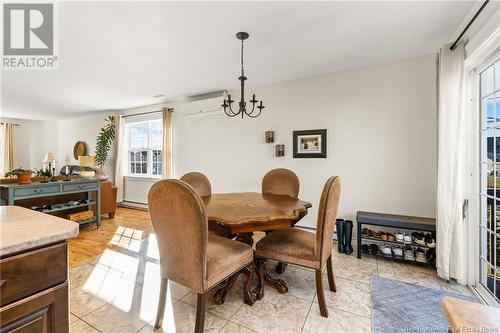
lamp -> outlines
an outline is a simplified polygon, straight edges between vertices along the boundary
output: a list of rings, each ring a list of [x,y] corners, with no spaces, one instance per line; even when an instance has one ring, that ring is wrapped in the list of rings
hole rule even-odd
[[[55,171],[55,163],[56,161],[52,153],[50,152],[49,152],[45,154],[44,160],[42,160],[43,166],[43,170],[46,171],[46,168],[48,164],[48,169],[51,174],[49,181],[58,181],[54,179]]]
[[[80,176],[81,176],[85,178],[90,178],[94,177],[96,171],[91,168],[96,165],[95,164],[95,156],[78,156],[78,159],[80,167]]]

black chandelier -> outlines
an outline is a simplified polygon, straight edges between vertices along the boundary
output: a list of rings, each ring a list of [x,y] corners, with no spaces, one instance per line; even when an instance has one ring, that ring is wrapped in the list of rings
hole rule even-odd
[[[235,35],[237,39],[241,40],[241,75],[238,79],[240,80],[241,91],[241,95],[239,104],[239,108],[238,112],[234,112],[231,105],[234,101],[231,97],[231,93],[232,92],[228,91],[227,100],[225,91],[223,98],[224,98],[222,106],[226,115],[230,117],[234,117],[241,114],[242,120],[246,114],[248,117],[255,118],[259,116],[264,108],[262,101],[257,100],[254,91],[252,95],[252,99],[248,102],[252,103],[252,108],[250,112],[247,111],[245,97],[244,99],[245,81],[247,78],[244,74],[244,65],[243,60],[244,42],[250,35],[246,32],[239,32]],[[259,111],[254,114],[254,113],[256,107]]]

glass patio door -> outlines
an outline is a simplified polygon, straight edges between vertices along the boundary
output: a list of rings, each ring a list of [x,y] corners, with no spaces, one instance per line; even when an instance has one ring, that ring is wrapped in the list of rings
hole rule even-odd
[[[479,282],[496,300],[500,302],[500,58],[479,73],[480,93],[480,113],[481,117],[480,126],[480,192],[479,257]]]

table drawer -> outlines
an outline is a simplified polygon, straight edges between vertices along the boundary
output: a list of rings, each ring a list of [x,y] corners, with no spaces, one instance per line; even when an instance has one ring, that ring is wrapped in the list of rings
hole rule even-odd
[[[63,185],[63,191],[65,192],[74,191],[89,190],[93,189],[97,189],[98,185],[97,181],[92,183],[88,183],[72,184],[67,184]]]
[[[14,189],[14,197],[21,197],[26,196],[41,195],[55,193],[59,192],[59,185],[46,185],[48,186],[38,187],[34,187],[18,188]]]
[[[67,247],[66,242],[58,244],[6,258],[0,260],[0,276],[1,280],[0,291],[0,306],[3,306],[51,287],[66,281],[68,274]]]

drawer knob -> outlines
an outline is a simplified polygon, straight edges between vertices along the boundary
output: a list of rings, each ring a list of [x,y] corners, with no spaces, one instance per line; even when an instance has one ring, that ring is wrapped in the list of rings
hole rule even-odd
[[[78,186],[81,190],[82,189],[86,188],[86,185],[80,185]]]
[[[34,189],[34,192],[37,193],[42,193],[43,191],[43,189]]]

